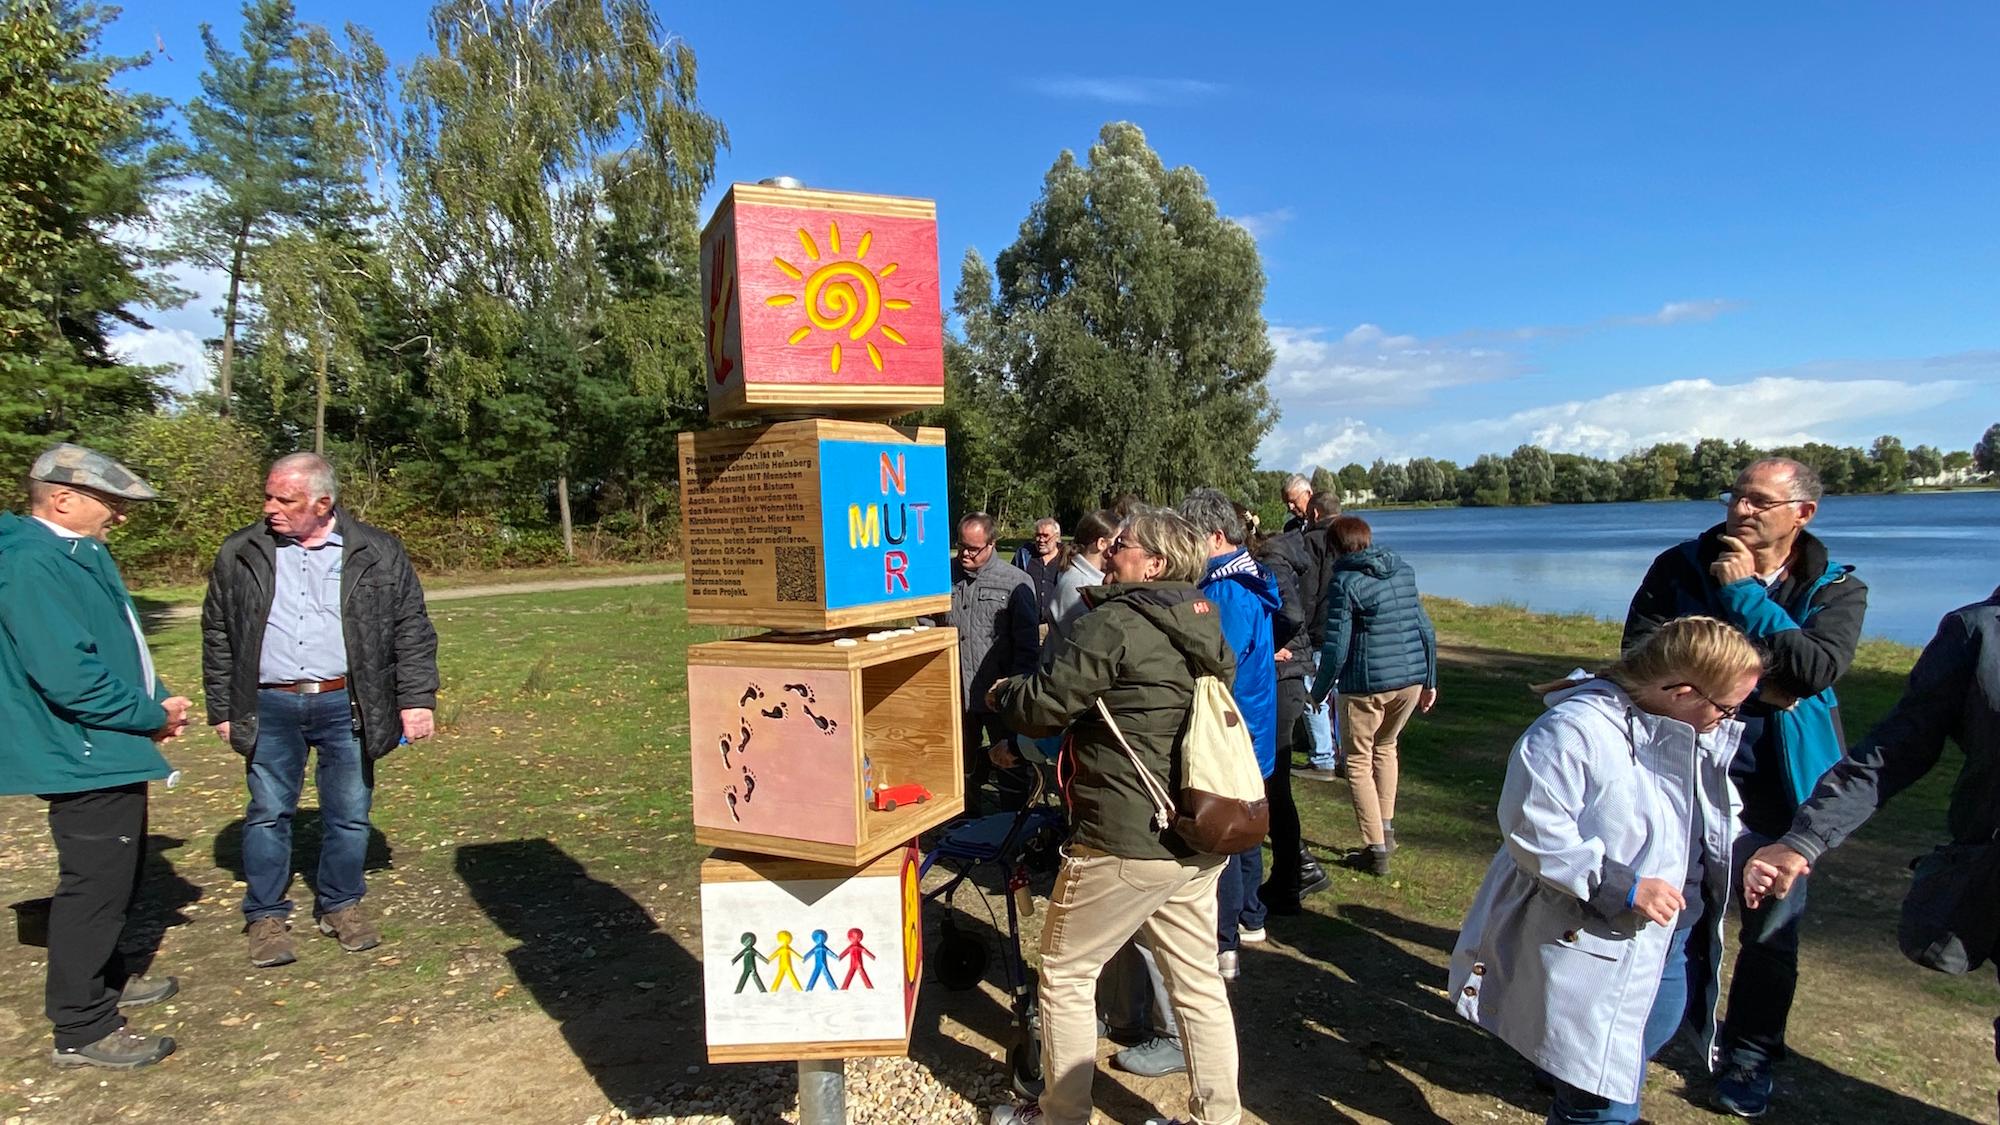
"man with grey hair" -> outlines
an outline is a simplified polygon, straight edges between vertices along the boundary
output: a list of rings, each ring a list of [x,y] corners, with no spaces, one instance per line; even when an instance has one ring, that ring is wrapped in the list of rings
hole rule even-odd
[[[990,688],[997,680],[1033,672],[1040,656],[1039,612],[1032,580],[1018,568],[997,557],[994,517],[977,511],[958,520],[949,614],[929,618],[933,623],[948,624],[958,631],[962,700],[962,749],[968,774],[968,803],[976,802],[993,766],[987,752],[990,743],[1012,740],[986,700]],[[1019,795],[1008,792],[1000,794],[1003,804]]]
[[[1309,527],[1312,521],[1308,509],[1314,491],[1309,478],[1299,474],[1290,474],[1284,480],[1281,487],[1281,498],[1289,514],[1282,528],[1283,532],[1299,531]]]
[[[1039,636],[1044,642],[1055,619],[1057,583],[1069,561],[1063,548],[1060,522],[1053,517],[1045,517],[1037,521],[1031,541],[1017,549],[1012,564],[1027,575],[1033,585],[1037,601],[1040,621]]]
[[[339,507],[333,466],[315,453],[295,453],[273,463],[265,483],[264,519],[229,536],[217,555],[203,609],[203,670],[209,721],[220,738],[245,757],[250,798],[244,821],[242,851],[247,889],[243,904],[251,963],[259,968],[287,964],[297,959],[289,929],[292,828],[309,752],[316,754],[322,842],[314,888],[317,928],[352,953],[380,944],[380,928],[361,912],[375,763],[399,745],[432,736],[438,682],[435,632],[427,616],[422,588],[405,550],[395,536],[357,520]]]
[[[169,766],[155,744],[177,736],[186,725],[191,700],[169,693],[158,677],[129,595],[104,541],[132,503],[159,500],[158,493],[129,469],[101,453],[65,442],[43,452],[29,469],[29,516],[0,513],[0,731],[0,795],[36,795],[46,802],[60,877],[48,910],[45,1011],[53,1027],[53,1066],[132,1069],[157,1063],[175,1050],[174,1039],[130,1030],[123,1011],[166,1000],[179,990],[176,979],[133,976],[118,947],[145,863],[148,783],[169,777]]]
[[[1743,468],[1731,490],[1722,494],[1725,521],[1657,556],[1632,601],[1622,646],[1629,649],[1671,619],[1695,613],[1719,618],[1741,628],[1765,657],[1766,668],[1757,691],[1734,716],[1744,725],[1730,773],[1742,800],[1743,837],[1736,845],[1739,868],[1750,854],[1782,837],[1822,776],[1840,760],[1845,744],[1834,687],[1852,663],[1866,613],[1867,589],[1850,566],[1838,565],[1807,527],[1816,515],[1824,488],[1812,467],[1788,458],[1765,458]],[[1784,1058],[1786,1025],[1797,985],[1800,922],[1807,902],[1803,879],[1789,895],[1744,912],[1741,944],[1717,1045],[1722,1069],[1713,1094],[1716,1106],[1743,1117],[1760,1117],[1768,1108],[1772,1087],[1771,1067]],[[1677,925],[1692,928],[1702,911],[1723,905],[1702,902],[1702,872],[1698,866],[1686,874],[1686,908]],[[1716,964],[1721,951],[1689,946],[1692,963]],[[1691,1011],[1713,998],[1690,997]],[[1626,878],[1630,873],[1607,870],[1607,878]],[[1714,978],[1690,972],[1690,982]]]

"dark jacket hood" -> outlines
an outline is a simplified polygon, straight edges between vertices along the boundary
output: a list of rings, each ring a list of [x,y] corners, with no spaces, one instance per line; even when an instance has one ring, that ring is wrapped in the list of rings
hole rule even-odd
[[[1221,632],[1216,607],[1197,587],[1184,581],[1112,584],[1083,590],[1086,602],[1094,607],[1116,605],[1132,609],[1160,630],[1198,673],[1228,679],[1234,675],[1234,661]]]
[[[1385,547],[1371,546],[1358,551],[1339,556],[1335,561],[1334,567],[1336,571],[1358,571],[1377,578],[1385,579],[1395,572],[1400,563],[1399,557]]]

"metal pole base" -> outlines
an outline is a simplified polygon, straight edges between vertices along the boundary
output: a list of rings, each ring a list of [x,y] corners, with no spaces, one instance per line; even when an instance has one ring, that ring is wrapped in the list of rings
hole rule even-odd
[[[844,1059],[798,1060],[799,1125],[846,1125],[847,1118],[845,1106]]]

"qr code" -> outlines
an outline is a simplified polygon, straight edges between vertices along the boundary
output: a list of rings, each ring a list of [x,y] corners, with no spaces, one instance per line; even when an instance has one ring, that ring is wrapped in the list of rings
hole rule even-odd
[[[818,601],[818,550],[815,546],[774,546],[774,557],[776,572],[776,599],[781,602],[799,602],[812,603]]]

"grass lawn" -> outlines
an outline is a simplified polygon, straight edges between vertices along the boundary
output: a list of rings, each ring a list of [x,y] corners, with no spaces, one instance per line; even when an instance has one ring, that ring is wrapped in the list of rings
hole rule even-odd
[[[0,1119],[48,1122],[246,1120],[275,1111],[382,1121],[580,1121],[613,1105],[636,1111],[670,1085],[742,1082],[742,1069],[705,1066],[696,962],[695,847],[689,826],[684,648],[721,633],[686,626],[679,585],[487,597],[433,606],[443,641],[440,738],[389,757],[379,769],[369,897],[389,940],[370,954],[348,955],[300,925],[301,961],[276,971],[249,968],[240,935],[241,760],[210,736],[169,747],[184,782],[153,797],[153,859],[134,937],[159,947],[157,970],[182,976],[184,994],[134,1021],[178,1036],[182,1050],[162,1067],[129,1076],[49,1070],[38,949],[0,945]],[[1441,990],[1452,935],[1496,842],[1491,812],[1508,746],[1538,708],[1521,685],[1606,658],[1616,631],[1602,622],[1435,603],[1447,661],[1438,710],[1406,734],[1396,877],[1383,881],[1343,871],[1303,918],[1273,920],[1271,944],[1248,952],[1238,1006],[1245,1100],[1258,1120],[1533,1121],[1546,1109],[1510,1052],[1454,1018]],[[1905,861],[1939,837],[1948,778],[1941,772],[1880,817],[1816,875],[1793,1039],[1801,1057],[1781,1072],[1782,1120],[1988,1121],[1993,1110],[1993,977],[1946,978],[1903,962],[1892,941]],[[1000,1015],[987,994],[950,994],[932,984],[923,993],[913,1055],[943,1073],[998,1068]],[[38,800],[0,799],[0,902],[45,896],[55,871]],[[1851,731],[1863,727],[1893,701],[1912,651],[1872,644],[1842,690]],[[1300,783],[1308,839],[1327,850],[1357,843],[1344,785]],[[156,634],[156,656],[171,685],[197,685],[198,627],[180,622]],[[1124,1121],[1150,1101],[1178,1111],[1178,1079],[1113,1087],[1100,1078],[1101,1103]],[[1647,1116],[1662,1123],[1715,1119],[1683,1098],[1674,1072],[1656,1067]],[[315,855],[311,792],[298,829],[301,856]],[[304,921],[310,893],[295,885]]]

